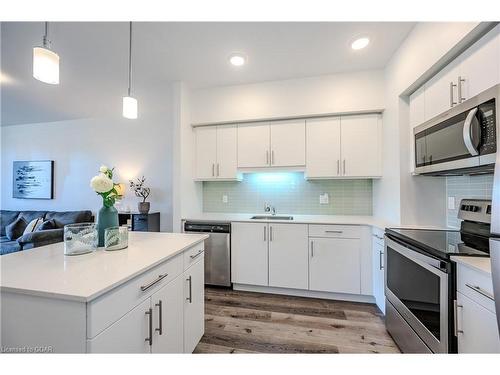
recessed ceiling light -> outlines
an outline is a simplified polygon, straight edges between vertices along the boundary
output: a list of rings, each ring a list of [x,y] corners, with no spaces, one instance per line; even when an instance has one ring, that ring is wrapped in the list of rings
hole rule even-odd
[[[370,43],[370,39],[367,37],[362,37],[357,39],[352,42],[351,47],[354,50],[359,50],[364,48]]]
[[[233,66],[238,66],[236,67],[242,66],[246,63],[246,59],[244,55],[240,54],[234,54],[230,56],[229,61]]]

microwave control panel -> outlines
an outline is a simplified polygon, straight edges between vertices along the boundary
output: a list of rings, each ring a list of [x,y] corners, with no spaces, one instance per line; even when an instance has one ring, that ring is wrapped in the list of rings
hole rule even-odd
[[[493,99],[478,106],[478,118],[480,122],[481,129],[481,133],[480,154],[484,155],[494,153],[496,152],[496,118],[495,99]]]

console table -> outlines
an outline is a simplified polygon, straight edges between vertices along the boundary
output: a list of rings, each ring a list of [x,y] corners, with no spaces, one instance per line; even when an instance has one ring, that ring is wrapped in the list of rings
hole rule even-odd
[[[160,232],[160,212],[153,212],[146,214],[132,212],[130,213],[119,213],[119,225],[125,225],[129,219],[131,220],[130,229],[132,231]]]

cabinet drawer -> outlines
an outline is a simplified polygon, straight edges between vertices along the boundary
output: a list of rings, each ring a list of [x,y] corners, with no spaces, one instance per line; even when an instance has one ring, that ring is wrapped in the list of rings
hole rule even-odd
[[[309,237],[316,237],[339,238],[354,238],[356,239],[361,237],[361,229],[359,226],[341,225],[309,225]]]
[[[203,258],[204,248],[204,243],[201,243],[185,251],[183,257],[184,255],[184,270],[185,270],[195,263],[201,258]]]
[[[167,284],[183,271],[183,253],[162,263],[150,270],[130,280],[124,284],[99,297],[95,300],[89,303],[87,309],[87,338],[92,338],[123,316],[161,287]],[[161,275],[166,275],[159,281],[151,285]],[[140,287],[146,287],[152,285],[148,288],[142,291]]]
[[[491,276],[485,274],[474,270],[458,263],[457,268],[457,291],[458,291],[489,310],[494,313],[495,311],[495,305],[493,297],[493,288]]]

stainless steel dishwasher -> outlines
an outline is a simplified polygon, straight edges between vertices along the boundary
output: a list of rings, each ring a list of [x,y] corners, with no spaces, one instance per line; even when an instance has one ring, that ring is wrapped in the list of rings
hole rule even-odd
[[[210,285],[231,287],[231,269],[230,244],[231,224],[227,222],[212,222],[190,221],[185,221],[183,225],[183,231],[187,233],[191,232],[204,233],[209,234],[209,238],[205,241],[205,284]]]

